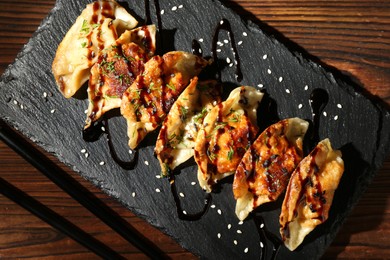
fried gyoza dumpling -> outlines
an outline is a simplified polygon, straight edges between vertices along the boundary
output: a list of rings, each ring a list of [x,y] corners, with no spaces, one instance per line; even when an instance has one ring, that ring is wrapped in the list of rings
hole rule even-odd
[[[97,60],[99,51],[112,45],[118,37],[118,35],[126,29],[132,29],[137,25],[137,21],[122,7],[114,1],[97,1],[86,6],[86,7],[69,30],[62,41],[59,45],[52,65],[52,72],[62,94],[67,98],[73,96],[80,87],[88,80],[90,73],[90,69]]]
[[[161,166],[163,176],[167,176],[170,171],[193,156],[195,143],[198,132],[202,125],[204,117],[215,105],[221,102],[220,94],[220,88],[215,81],[198,82],[197,76],[191,80],[190,85],[184,90],[173,105],[162,125],[156,144],[155,151]]]
[[[123,33],[117,41],[110,47],[101,51],[98,60],[91,70],[91,74],[89,82],[88,92],[89,104],[85,128],[89,127],[91,123],[97,120],[106,112],[114,108],[119,108],[120,106],[123,94],[128,87],[134,82],[135,78],[143,72],[145,63],[154,55],[155,49],[155,39],[156,29],[154,25],[140,27]]]
[[[235,89],[231,92],[227,100],[214,107],[206,116],[203,122],[203,126],[198,134],[195,147],[195,160],[198,166],[198,180],[201,187],[208,192],[212,192],[212,186],[221,179],[234,173],[244,154],[256,137],[258,131],[256,115],[258,105],[264,94],[252,87],[243,86]]]
[[[198,75],[202,69],[209,63],[206,60],[190,53],[178,51],[165,53],[162,57],[154,56],[145,64],[143,73],[137,77],[133,84],[126,90],[122,98],[121,107],[121,113],[127,121],[128,129],[129,147],[134,150],[147,134],[160,126],[173,104],[181,93],[188,85],[193,77]]]
[[[291,176],[283,203],[280,218],[280,232],[285,245],[291,251],[296,249],[302,242],[307,234],[308,234],[317,226],[327,220],[329,211],[333,200],[335,190],[336,190],[344,170],[344,163],[341,157],[341,152],[337,150],[333,150],[329,139],[325,139],[318,144],[308,156],[303,159]]]
[[[233,190],[234,196],[237,201],[236,206],[236,215],[240,220],[244,220],[252,210],[264,203],[274,201],[285,191],[291,174],[302,159],[303,154],[302,147],[303,139],[308,127],[308,122],[298,118],[290,118],[278,122],[270,126],[262,132],[253,144],[246,152],[235,173],[233,185]]]

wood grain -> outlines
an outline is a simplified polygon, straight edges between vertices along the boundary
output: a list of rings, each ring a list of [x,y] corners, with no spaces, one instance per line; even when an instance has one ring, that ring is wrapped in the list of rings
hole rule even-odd
[[[360,89],[380,98],[386,105],[390,105],[390,1],[320,0],[265,0],[261,1],[235,0],[223,2],[228,6],[234,9],[240,14],[258,24],[268,33],[273,35],[294,51],[302,52],[305,57],[312,59]],[[390,259],[390,188],[390,158],[388,158],[340,231],[336,239],[323,257],[325,259]],[[58,188],[0,141],[0,176],[49,207],[95,237],[107,244],[127,258],[142,259],[146,257]],[[76,242],[57,231],[6,198],[0,195],[0,258],[39,258],[94,259],[97,257]],[[55,0],[26,0],[20,1],[0,0],[0,74],[14,60],[17,54],[53,7]],[[183,249],[171,239],[132,214],[132,213],[73,172],[63,166],[66,171],[77,181],[87,188],[144,235],[163,250],[173,259],[190,259],[196,257]],[[48,155],[53,160],[60,164],[56,159]]]

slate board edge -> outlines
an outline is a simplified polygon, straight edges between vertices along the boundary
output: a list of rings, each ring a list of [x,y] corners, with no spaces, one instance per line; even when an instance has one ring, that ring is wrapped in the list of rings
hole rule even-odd
[[[114,198],[126,207],[131,209],[134,213],[162,231],[177,241],[180,242],[177,238],[173,237],[166,228],[156,225],[155,221],[151,222],[152,221],[129,206],[129,205],[114,195],[107,189],[101,186],[98,181],[88,177],[78,170],[76,166],[66,163],[66,159],[52,151],[55,150],[47,144],[39,142],[37,138],[16,121],[14,121],[10,118],[3,118],[8,124],[16,129],[26,137],[30,139],[45,150],[57,157],[62,162],[80,175],[85,179],[91,182],[105,192],[105,193]],[[390,127],[390,112],[385,109],[381,104],[375,103],[373,99],[368,97],[352,86],[341,80],[335,78],[333,74],[320,65],[306,58],[300,53],[290,51],[296,59],[298,59],[301,65],[306,66],[310,69],[315,69],[321,72],[327,79],[335,84],[339,85],[342,89],[350,94],[356,95],[360,98],[367,98],[380,112],[382,120],[382,128],[386,129],[386,125]],[[6,84],[10,80],[12,80],[12,70],[15,65],[17,65],[18,60],[29,54],[32,49],[30,47],[34,44],[33,39],[50,24],[52,16],[58,9],[62,8],[59,1],[57,1],[55,6],[48,15],[42,22],[27,44],[25,44],[13,63],[9,66],[1,77],[1,82]],[[365,190],[376,174],[376,173],[383,163],[383,161],[389,153],[390,149],[390,135],[388,135],[386,142],[378,147],[378,151],[383,150],[382,156],[374,158],[374,166],[371,171],[370,178],[365,186],[361,190]],[[237,18],[249,28],[259,30],[269,37],[275,43],[289,50],[289,48],[281,42],[276,39],[271,35],[264,33],[259,25],[249,20],[245,20],[237,14],[231,8],[227,7],[221,2],[217,0],[212,0],[215,4],[219,4],[225,8],[229,9]],[[337,232],[334,232],[334,236],[330,238],[327,247],[330,244]],[[354,206],[358,202],[362,194],[353,203]],[[192,247],[187,245],[185,248],[193,251]],[[350,211],[345,215],[349,215]],[[346,217],[342,220],[345,221]]]

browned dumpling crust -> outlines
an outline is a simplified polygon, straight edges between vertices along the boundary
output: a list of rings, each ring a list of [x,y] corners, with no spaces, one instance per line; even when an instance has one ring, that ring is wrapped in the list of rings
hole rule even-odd
[[[244,154],[256,137],[258,130],[256,122],[256,113],[258,105],[264,94],[252,87],[243,86],[235,89],[231,92],[227,100],[214,107],[206,116],[203,122],[203,126],[198,134],[195,147],[195,160],[198,166],[198,179],[200,187],[208,192],[212,192],[212,186],[221,179],[234,173]]]
[[[235,173],[233,185],[233,190],[234,196],[237,201],[236,206],[236,215],[240,220],[244,220],[253,209],[267,202],[275,201],[286,189],[290,176],[301,160],[303,155],[302,148],[303,139],[308,127],[308,122],[298,118],[290,118],[278,122],[270,126],[262,132],[256,140],[246,152]]]
[[[89,104],[85,128],[89,127],[91,123],[97,120],[106,112],[114,108],[119,108],[120,106],[123,94],[128,87],[134,82],[135,78],[143,72],[145,63],[153,56],[156,48],[155,43],[155,39],[156,29],[154,25],[140,27],[123,33],[119,39],[112,45],[108,48],[101,51],[98,60],[91,70],[91,74],[89,82],[88,91]]]
[[[174,103],[183,90],[187,87],[193,77],[198,75],[201,71],[208,63],[206,60],[190,53],[178,51],[165,53],[162,57],[156,55],[148,61],[144,67],[144,73],[138,76],[134,82],[125,92],[122,98],[121,107],[121,113],[127,121],[128,128],[129,146],[131,149],[135,149],[148,133],[160,126]]]
[[[327,220],[330,208],[334,197],[334,193],[337,188],[344,171],[344,163],[341,157],[341,152],[337,150],[333,150],[329,139],[323,139],[308,156],[303,159],[291,176],[283,203],[280,218],[280,232],[285,245],[291,251],[296,249],[303,241],[306,235],[310,233],[314,228]]]
[[[52,65],[52,71],[57,84],[62,94],[67,98],[72,97],[77,91],[88,79],[90,75],[90,69],[96,62],[100,51],[111,46],[122,32],[127,29],[133,29],[137,24],[136,19],[132,16],[122,7],[114,1],[97,1],[86,6],[86,7],[69,30],[62,41],[59,45],[54,59]]]
[[[182,163],[193,157],[195,144],[198,132],[202,125],[204,118],[214,106],[221,102],[220,92],[220,85],[213,81],[208,81],[198,82],[198,78],[194,77],[189,85],[178,98],[172,107],[163,123],[156,144],[155,153],[160,163],[163,176],[167,176],[170,170],[172,170]]]

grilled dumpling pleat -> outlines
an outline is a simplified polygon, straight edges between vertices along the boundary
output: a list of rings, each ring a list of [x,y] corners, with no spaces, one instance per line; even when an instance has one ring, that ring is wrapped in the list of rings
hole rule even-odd
[[[88,79],[90,75],[90,69],[97,60],[100,50],[107,48],[113,44],[118,37],[124,30],[134,28],[137,24],[136,19],[132,16],[122,7],[114,1],[97,1],[86,6],[86,7],[66,34],[64,38],[58,47],[52,66],[52,71],[58,86],[63,95],[68,98],[74,95],[77,91]]]
[[[208,192],[212,192],[212,186],[221,179],[234,173],[245,152],[250,146],[256,136],[258,131],[256,115],[258,105],[264,94],[252,87],[243,86],[235,89],[231,92],[227,100],[214,107],[206,116],[203,122],[203,126],[198,134],[195,147],[195,160],[198,166],[198,180],[201,187]]]
[[[89,83],[88,92],[89,104],[85,128],[89,127],[91,123],[97,120],[106,112],[112,109],[120,107],[123,94],[128,87],[133,83],[137,76],[143,72],[145,63],[153,56],[156,48],[155,41],[156,28],[153,24],[126,31],[120,37],[115,43],[108,48],[101,51],[98,60],[92,68]]]
[[[202,125],[204,118],[211,109],[216,105],[221,102],[220,93],[220,88],[215,81],[198,82],[197,77],[194,77],[189,85],[176,100],[163,123],[156,143],[155,152],[160,163],[163,176],[167,176],[169,172],[182,163],[186,161],[194,155],[194,148],[198,132]]]
[[[334,193],[338,186],[344,170],[344,165],[340,151],[332,149],[329,139],[323,139],[313,150],[308,156],[303,159],[291,176],[283,203],[280,218],[280,232],[285,246],[291,250],[295,250],[303,241],[306,235],[310,233],[315,227],[327,220],[330,208],[334,197]]]
[[[121,113],[127,121],[128,128],[129,146],[131,149],[135,149],[148,133],[160,126],[177,98],[188,85],[193,77],[198,75],[202,69],[209,63],[206,60],[190,53],[178,51],[165,53],[162,57],[154,56],[145,64],[143,73],[137,77],[133,84],[126,90],[122,98],[121,107]]]
[[[234,196],[237,201],[236,206],[236,215],[240,220],[244,220],[248,215],[254,209],[264,203],[276,200],[286,189],[290,176],[302,158],[302,145],[303,139],[308,127],[308,122],[298,118],[290,118],[278,122],[270,126],[262,132],[256,140],[246,152],[235,173],[233,185],[233,190]]]

